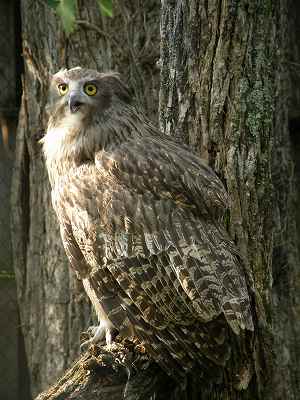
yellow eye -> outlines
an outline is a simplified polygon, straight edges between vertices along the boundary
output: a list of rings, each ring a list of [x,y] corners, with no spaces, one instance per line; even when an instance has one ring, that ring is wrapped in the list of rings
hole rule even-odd
[[[63,83],[58,85],[58,90],[60,95],[63,96],[68,92],[68,85]]]
[[[84,86],[84,90],[87,95],[92,96],[96,95],[97,91],[97,86],[95,84],[89,83]]]

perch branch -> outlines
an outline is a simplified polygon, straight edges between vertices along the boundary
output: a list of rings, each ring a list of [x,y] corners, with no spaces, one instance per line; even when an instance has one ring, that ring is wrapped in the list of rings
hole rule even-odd
[[[144,354],[137,354],[136,349],[117,344],[112,350],[108,350],[94,346],[87,352],[82,355],[64,374],[58,381],[45,391],[38,395],[35,400],[66,400],[72,398],[76,398],[76,400],[93,400],[97,399],[106,400],[152,400],[173,399],[174,388],[174,384],[160,368]]]

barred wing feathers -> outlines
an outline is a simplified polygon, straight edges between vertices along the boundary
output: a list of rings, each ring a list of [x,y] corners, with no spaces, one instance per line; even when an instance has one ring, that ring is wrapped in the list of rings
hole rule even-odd
[[[149,191],[160,198],[167,195],[176,200],[182,199],[188,205],[198,210],[201,215],[210,214],[216,209],[223,211],[228,208],[228,195],[221,182],[212,170],[199,158],[183,145],[164,137],[158,136],[152,136],[150,137],[143,137],[133,141],[125,142],[119,146],[112,152],[101,152],[96,155],[96,159],[100,165],[100,169],[105,168],[131,190],[141,193]]]
[[[136,333],[156,360],[163,365],[168,360],[168,368],[175,369],[176,361],[188,370],[195,361],[203,364],[203,356],[217,364],[224,364],[229,355],[226,341],[227,329],[223,315],[236,335],[243,329],[253,330],[249,300],[243,269],[237,251],[224,230],[214,222],[212,210],[223,211],[227,204],[226,192],[217,176],[196,157],[173,142],[161,137],[146,137],[124,143],[111,152],[97,152],[94,163],[85,164],[71,171],[54,190],[53,202],[62,225],[71,227],[73,233],[67,236],[66,247],[80,249],[88,267],[91,281],[104,304],[108,304],[107,311],[110,319],[118,326],[120,319],[128,318],[133,325]],[[115,301],[106,302],[108,298]]]

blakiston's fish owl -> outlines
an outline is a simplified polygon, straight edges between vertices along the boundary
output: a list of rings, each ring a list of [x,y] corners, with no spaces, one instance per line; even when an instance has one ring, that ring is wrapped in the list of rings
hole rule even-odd
[[[104,340],[110,343],[112,329],[137,337],[152,357],[171,375],[190,370],[194,366],[207,369],[216,365],[224,366],[230,355],[228,336],[238,337],[244,329],[253,330],[250,303],[243,268],[237,250],[216,217],[226,209],[228,202],[227,194],[221,182],[212,170],[185,146],[162,134],[133,103],[129,92],[117,73],[103,73],[78,67],[58,72],[52,79],[49,104],[50,116],[46,134],[43,140],[43,148],[52,188],[52,202],[58,217],[64,247],[73,268],[81,279],[88,295],[96,310],[100,323],[89,343]]]

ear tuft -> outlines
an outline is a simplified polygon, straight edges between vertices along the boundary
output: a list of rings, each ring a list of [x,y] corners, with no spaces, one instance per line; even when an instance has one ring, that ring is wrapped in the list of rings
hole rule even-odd
[[[122,81],[119,73],[115,72],[108,72],[106,73],[102,73],[101,75],[101,79],[104,85],[108,87],[109,87],[110,90],[112,94],[113,94],[124,102],[129,103],[132,101],[132,94],[130,90],[126,84]]]
[[[81,70],[82,70],[82,67],[78,66],[77,66],[75,67],[74,67],[68,70],[68,72],[76,71]]]
[[[61,68],[58,72],[51,76],[51,81],[54,82],[59,81],[57,82],[62,81],[64,76],[67,71],[67,69],[65,68]]]

